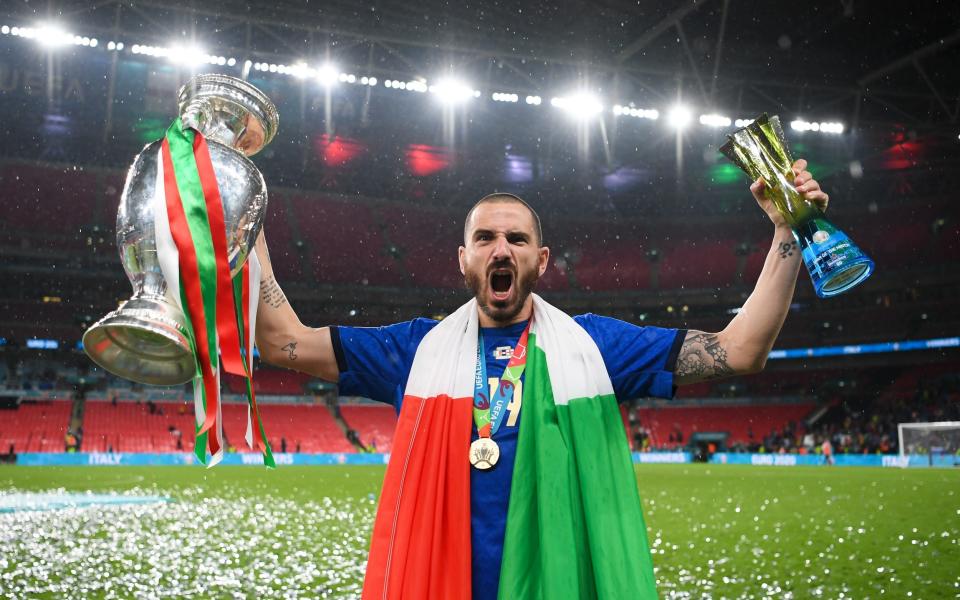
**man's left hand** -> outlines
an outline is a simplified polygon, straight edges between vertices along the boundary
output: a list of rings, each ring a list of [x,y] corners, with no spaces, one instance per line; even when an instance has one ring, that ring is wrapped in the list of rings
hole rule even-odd
[[[821,190],[820,185],[806,169],[808,162],[803,159],[799,159],[791,166],[795,176],[794,185],[802,197],[812,202],[825,212],[829,202],[829,196]],[[787,226],[786,221],[777,209],[773,202],[764,196],[765,182],[759,179],[750,186],[750,190],[760,206],[776,226]]]

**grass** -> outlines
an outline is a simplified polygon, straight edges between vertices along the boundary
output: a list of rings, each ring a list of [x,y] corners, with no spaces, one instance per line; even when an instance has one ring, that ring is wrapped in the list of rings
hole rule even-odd
[[[255,467],[220,467],[210,470],[182,467],[8,467],[0,469],[0,494],[51,491],[165,495],[176,501],[167,504],[0,514],[0,597],[174,597],[188,595],[216,597],[356,597],[359,593],[367,544],[383,467],[282,467],[272,473]],[[960,590],[960,471],[926,470],[685,465],[644,465],[636,467],[662,596],[666,597],[719,598],[957,598]]]

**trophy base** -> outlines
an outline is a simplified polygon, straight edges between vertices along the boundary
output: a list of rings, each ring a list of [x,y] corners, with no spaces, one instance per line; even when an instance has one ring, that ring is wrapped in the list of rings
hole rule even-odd
[[[847,265],[838,271],[833,273],[828,277],[814,283],[815,289],[819,297],[824,298],[840,294],[854,287],[868,278],[872,273],[874,269],[874,264],[871,259],[866,259],[864,262]]]
[[[141,297],[129,300],[115,311],[111,312],[85,332],[82,342],[84,349],[93,361],[113,374],[138,383],[165,386],[183,384],[193,379],[196,371],[196,365],[187,330],[182,324],[182,316],[179,310],[162,300]]]
[[[810,220],[794,230],[794,234],[800,248],[803,261],[810,275],[816,294],[821,298],[836,296],[849,290],[866,280],[874,272],[875,264],[844,232],[838,229],[828,220],[821,216]]]

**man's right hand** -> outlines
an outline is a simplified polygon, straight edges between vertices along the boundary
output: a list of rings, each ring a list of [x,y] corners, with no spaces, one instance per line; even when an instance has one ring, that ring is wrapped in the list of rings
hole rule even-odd
[[[262,268],[256,326],[256,344],[263,362],[303,372],[331,382],[337,382],[339,374],[329,327],[311,328],[304,325],[293,310],[275,278],[263,231],[255,243],[255,249]]]

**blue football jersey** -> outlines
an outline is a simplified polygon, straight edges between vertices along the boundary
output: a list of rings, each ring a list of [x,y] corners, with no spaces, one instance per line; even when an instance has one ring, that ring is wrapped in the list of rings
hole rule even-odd
[[[383,327],[332,327],[331,332],[340,374],[339,382],[341,395],[361,396],[393,405],[399,413],[407,380],[418,345],[425,335],[438,323],[434,320],[422,318]],[[617,398],[621,401],[644,397],[672,398],[674,392],[674,370],[678,353],[685,336],[684,330],[637,326],[616,319],[590,314],[573,317],[590,335],[600,350]],[[496,599],[497,595],[506,522],[523,399],[522,377],[503,417],[501,426],[493,436],[501,451],[500,459],[494,468],[484,471],[471,468],[471,519],[473,598],[477,600]],[[482,329],[488,381],[492,394],[526,325],[525,321],[507,327]],[[477,433],[475,425],[471,438],[476,439]]]

